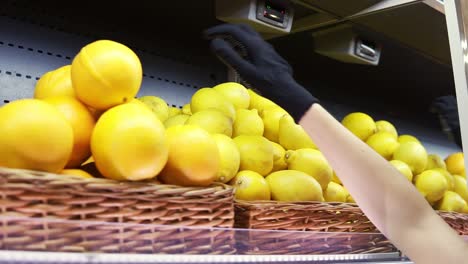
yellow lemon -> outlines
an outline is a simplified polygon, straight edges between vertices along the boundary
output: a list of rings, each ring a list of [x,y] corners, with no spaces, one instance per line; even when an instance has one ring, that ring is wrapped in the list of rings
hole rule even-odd
[[[258,94],[252,90],[248,88],[248,92],[250,96],[250,100],[249,109],[256,109],[260,112],[264,109],[270,106],[279,106],[270,100]]]
[[[248,200],[252,201],[265,200],[270,200],[271,195],[269,186],[264,177],[256,172],[252,171],[245,170],[237,173],[237,175],[232,179],[230,183],[235,189],[235,198],[239,200]]]
[[[421,142],[415,137],[414,136],[405,134],[406,135],[400,135],[397,140],[401,145],[401,143],[410,142],[415,142],[421,144]]]
[[[323,193],[320,184],[312,177],[304,172],[292,170],[284,170],[271,173],[265,178],[270,188],[272,199],[278,201],[300,202],[301,201],[323,201]]]
[[[269,106],[261,111],[260,114],[261,117],[264,125],[264,132],[263,136],[271,141],[279,143],[279,122],[283,115],[288,115],[288,113],[283,109],[277,106]]]
[[[186,124],[200,127],[210,133],[217,133],[224,134],[230,137],[232,136],[232,130],[233,124],[232,119],[225,115],[221,112],[217,110],[213,109],[209,109],[207,110],[202,110],[195,113],[189,117],[185,123]]]
[[[169,116],[169,107],[165,101],[161,98],[156,96],[143,96],[138,98],[138,100],[142,102],[149,107],[154,114],[158,117],[161,122],[165,122]]]
[[[458,175],[454,175],[454,191],[460,195],[464,200],[468,202],[468,188],[466,178],[463,177]]]
[[[0,166],[13,168],[37,170],[57,173],[63,169],[67,163],[72,152],[73,144],[73,129],[62,113],[51,105],[41,100],[35,99],[21,99],[5,105],[0,108]]]
[[[93,131],[91,139],[91,148],[93,157],[97,168],[104,177],[116,180],[126,180],[135,181],[149,179],[156,177],[163,168],[168,158],[168,145],[165,134],[165,129],[160,120],[148,108],[138,104],[122,104],[106,111],[97,122]]]
[[[63,96],[61,97],[50,97],[43,100],[57,108],[65,117],[69,121],[73,131],[74,144],[73,145],[73,150],[69,160],[66,166],[68,168],[75,168],[81,165],[91,154],[90,144],[91,136],[95,125],[95,121],[93,116],[87,107],[75,98]]]
[[[60,172],[61,175],[67,175],[76,176],[84,178],[95,178],[92,175],[85,171],[80,169],[65,169]]]
[[[272,144],[273,150],[273,167],[272,172],[282,170],[286,170],[288,166],[285,159],[286,153],[285,149],[279,144],[275,142],[269,142]]]
[[[450,191],[446,191],[442,199],[436,204],[436,209],[438,210],[452,212],[456,212],[463,213],[467,204],[467,203],[460,195],[455,192]]]
[[[62,96],[75,97],[75,92],[72,85],[71,76],[71,65],[67,65],[59,68],[55,70],[47,72],[40,78],[36,84],[34,92],[34,98],[39,99],[44,99],[50,97]]]
[[[402,161],[406,163],[411,169],[413,175],[417,175],[425,170],[427,163],[427,153],[425,149],[421,144],[414,142],[405,142],[400,144],[398,148],[395,151],[393,155],[393,159]]]
[[[344,117],[341,123],[350,131],[359,138],[364,141],[365,141],[372,135],[376,132],[377,128],[375,123],[373,119],[368,115],[364,113],[359,112],[355,112],[349,114]]]
[[[172,127],[170,126],[184,125],[190,116],[191,115],[182,114],[177,115],[172,117],[170,117],[164,122],[164,126],[167,128]]]
[[[288,169],[293,170],[301,171],[306,173],[316,179],[320,183],[321,187],[325,190],[332,178],[333,170],[326,159],[321,152],[315,149],[299,149],[295,151],[290,150],[286,152],[286,162],[288,165]]]
[[[349,194],[345,188],[339,184],[334,182],[330,182],[327,187],[323,194],[324,198],[326,202],[341,202],[345,203],[346,202],[349,195]]]
[[[190,104],[191,109],[191,113],[194,114],[200,111],[205,110],[212,109],[217,110],[221,112],[228,117],[233,121],[235,121],[235,109],[232,103],[218,91],[211,88],[202,88],[197,91],[192,97]]]
[[[455,183],[454,176],[446,170],[442,168],[435,168],[431,170],[434,170],[440,172],[442,174],[443,174],[447,181],[449,191],[453,191],[455,187]]]
[[[432,204],[442,198],[444,194],[448,189],[448,185],[447,181],[443,175],[439,172],[434,170],[426,170],[417,176],[415,181],[415,185],[418,190],[425,198],[428,202]]]
[[[249,110],[247,109],[238,109],[236,112],[236,119],[233,124],[233,130],[232,137],[236,137],[240,135],[247,135],[262,136],[264,132],[264,126],[263,122],[256,109]]]
[[[128,47],[120,43],[108,40],[98,40],[83,47],[74,59],[72,63],[71,70],[72,83],[77,97],[85,104],[96,109],[103,110],[127,102],[136,96],[140,88],[142,80],[142,68],[141,63],[137,55]]]
[[[393,124],[388,121],[384,120],[380,120],[375,122],[377,130],[376,131],[376,132],[380,132],[385,131],[393,135],[396,141],[398,137],[398,135],[397,131]]]
[[[350,195],[348,195],[347,200],[346,202],[349,203],[354,203],[355,205],[356,202],[352,196]]]
[[[234,82],[225,82],[227,83],[222,83],[213,87],[214,90],[216,90],[225,96],[233,105],[236,109],[248,109],[248,108],[250,104],[250,96],[247,90],[242,84]]]
[[[393,154],[397,148],[398,148],[399,144],[396,138],[394,135],[388,132],[384,131],[380,131],[370,136],[366,141],[367,144],[379,154],[386,159],[389,160],[392,158]]]
[[[331,180],[332,181],[341,185],[343,185],[343,184],[338,176],[337,176],[335,171],[333,171],[333,174]]]
[[[445,170],[446,169],[446,165],[442,158],[439,155],[435,154],[429,154],[428,157],[428,161],[426,166],[426,170],[428,169],[441,168]]]
[[[239,150],[241,159],[240,166],[240,170],[249,170],[254,171],[264,176],[268,175],[273,168],[273,147],[271,143],[266,138],[259,136],[242,135],[235,138],[234,137],[234,141],[237,146]]]
[[[167,184],[186,186],[207,186],[211,184],[215,181],[220,165],[220,157],[217,145],[215,139],[206,131],[196,126],[186,125],[182,126],[173,126],[167,129],[166,134],[169,145],[169,158],[165,167],[158,178],[163,182]]]
[[[303,148],[312,148],[316,149],[317,147],[310,137],[304,130],[301,126],[296,124],[290,115],[284,115],[279,122],[279,129],[278,134],[279,144],[283,146],[287,150],[295,150]]]
[[[182,110],[180,108],[176,107],[169,107],[169,115],[168,117],[176,116],[177,115],[182,114]]]
[[[464,173],[465,169],[464,156],[463,152],[456,152],[458,153],[453,153],[448,156],[445,160],[446,166],[448,171],[453,174],[460,175]]]
[[[413,174],[410,167],[405,163],[399,160],[391,160],[390,163],[403,175],[411,182],[412,182],[413,178]]]
[[[239,169],[240,165],[240,154],[238,149],[236,145],[231,138],[223,134],[214,134],[213,137],[216,142],[218,148],[220,159],[220,165],[216,175],[216,181],[226,183],[230,181],[237,173]]]
[[[192,115],[191,107],[190,103],[186,104],[182,107],[182,113],[188,115]]]

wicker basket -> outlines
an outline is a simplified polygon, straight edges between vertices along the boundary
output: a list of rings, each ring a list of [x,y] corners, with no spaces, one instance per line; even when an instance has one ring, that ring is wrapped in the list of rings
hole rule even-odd
[[[234,232],[212,230],[208,233],[209,228],[232,228],[234,223],[233,188],[220,184],[206,188],[196,187],[183,187],[145,182],[120,182],[104,179],[89,179],[25,170],[0,168],[0,209],[2,213],[0,235],[0,249],[19,250],[34,250],[141,253],[202,254],[235,254]],[[53,223],[39,219],[61,220]]]
[[[274,234],[258,232],[245,238],[237,238],[237,242],[241,244],[242,253],[253,254],[263,254],[267,253],[282,254],[343,254],[366,253],[379,253],[396,252],[397,250],[375,227],[356,204],[308,202],[296,203],[285,203],[272,201],[256,202],[237,201],[235,206],[236,216],[235,227],[263,230],[315,231],[313,235],[309,232],[287,232]],[[444,212],[439,212],[440,216],[461,235],[468,235],[468,215],[464,214]]]

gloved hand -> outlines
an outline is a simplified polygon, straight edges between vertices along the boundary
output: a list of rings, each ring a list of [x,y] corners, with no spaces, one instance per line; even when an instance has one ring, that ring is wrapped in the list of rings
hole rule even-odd
[[[462,146],[461,139],[459,120],[458,110],[456,98],[453,96],[443,96],[435,99],[432,104],[431,108],[434,112],[438,114],[441,122],[441,126],[445,129],[444,130],[453,136],[453,140],[461,147]]]
[[[263,40],[261,36],[248,25],[223,24],[211,28],[205,31],[205,36],[212,40],[210,46],[213,52],[223,61],[228,64],[239,73],[242,79],[252,85],[255,89],[259,90],[262,95],[276,103],[283,108],[298,122],[311,105],[318,102],[307,90],[295,81],[292,75],[293,72],[291,66],[276,52],[272,46]],[[247,54],[238,53],[227,39],[234,39],[240,46],[244,48]]]

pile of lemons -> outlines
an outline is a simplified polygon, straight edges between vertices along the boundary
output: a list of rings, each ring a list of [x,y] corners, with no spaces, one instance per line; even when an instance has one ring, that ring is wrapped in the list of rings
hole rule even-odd
[[[462,152],[453,153],[442,159],[438,154],[428,154],[424,146],[419,139],[412,135],[405,134],[399,135],[395,126],[391,123],[385,120],[374,121],[372,117],[364,113],[356,112],[343,117],[342,124],[355,135],[365,142],[375,151],[387,160],[409,180],[433,207],[437,210],[468,213],[468,193],[464,160],[464,156]]]

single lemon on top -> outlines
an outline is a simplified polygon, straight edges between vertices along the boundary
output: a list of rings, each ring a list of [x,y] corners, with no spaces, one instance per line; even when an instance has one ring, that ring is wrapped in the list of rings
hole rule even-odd
[[[242,84],[234,82],[227,82],[219,84],[213,87],[214,90],[216,90],[225,96],[233,105],[236,109],[246,109],[249,107],[250,103],[250,96],[247,90]]]
[[[252,171],[245,170],[237,173],[237,175],[229,182],[235,189],[235,198],[239,200],[248,200],[253,201],[266,200],[270,200],[271,198],[270,188],[264,177],[256,172]]]
[[[413,178],[413,174],[410,167],[405,163],[399,160],[391,160],[390,163],[403,175],[411,182],[412,182]]]
[[[457,153],[453,153],[446,157],[445,161],[446,165],[448,171],[453,174],[460,175],[464,173],[465,169],[464,156],[463,152],[455,152]]]
[[[315,149],[299,149],[295,151],[290,150],[286,152],[286,162],[288,165],[288,169],[293,170],[301,171],[306,173],[316,179],[320,184],[323,190],[325,190],[332,178],[333,170],[326,159],[320,151]]]
[[[185,186],[207,186],[215,181],[220,167],[220,156],[216,141],[210,134],[200,127],[188,125],[182,126],[172,126],[166,130],[166,134],[169,145],[169,158],[165,167],[158,177],[163,183]]]
[[[169,116],[169,107],[165,101],[161,98],[156,96],[143,96],[138,98],[138,100],[142,102],[150,108],[154,114],[158,117],[161,122],[164,122]]]
[[[239,169],[240,165],[240,154],[238,149],[236,145],[231,138],[223,134],[214,134],[212,135],[216,143],[218,148],[220,159],[220,165],[216,175],[216,181],[226,183],[230,181],[237,173]]]
[[[208,109],[206,110],[202,110],[195,113],[188,118],[185,124],[190,125],[197,126],[207,131],[207,132],[215,134],[216,133],[224,134],[230,137],[232,136],[232,130],[233,124],[232,119],[227,116],[221,112],[215,109]]]
[[[411,135],[406,134],[404,135],[400,135],[397,139],[400,144],[402,143],[409,142],[415,142],[421,144],[421,142],[415,137]]]
[[[114,106],[127,102],[136,96],[140,88],[142,80],[142,68],[141,63],[137,55],[128,47],[118,42],[107,40],[98,40],[84,46],[73,60],[71,70],[72,82],[76,95],[80,101],[93,108],[101,110],[108,109]]]
[[[97,168],[104,177],[116,180],[124,180],[135,181],[149,179],[156,177],[163,168],[168,158],[168,146],[165,134],[165,128],[161,122],[147,107],[137,104],[128,103],[119,105],[108,110],[103,114],[97,122],[93,131],[91,139],[91,148],[93,157]]]
[[[293,118],[289,115],[283,115],[279,121],[278,142],[281,145],[287,150],[295,150],[303,148],[312,148],[316,149],[317,147],[309,136],[302,127],[294,122]]]
[[[238,148],[240,153],[241,161],[240,166],[240,170],[249,170],[254,171],[264,176],[268,175],[273,168],[273,147],[270,142],[266,138],[259,136],[242,135],[233,139]]]
[[[389,160],[392,158],[393,154],[397,148],[398,148],[399,144],[395,136],[390,133],[385,131],[380,131],[370,136],[366,141],[366,143],[380,155],[386,159]]]
[[[260,112],[264,109],[270,106],[279,106],[270,100],[258,94],[251,89],[248,89],[248,92],[250,96],[250,102],[249,109],[256,109]]]
[[[249,110],[247,109],[238,109],[236,112],[236,119],[233,124],[233,128],[232,137],[236,137],[240,135],[249,135],[262,136],[264,132],[264,126],[263,122],[256,109]]]
[[[380,132],[385,131],[393,135],[396,140],[398,138],[398,134],[396,129],[393,124],[388,121],[384,120],[380,120],[375,122],[377,130],[376,131],[376,132]]]
[[[435,154],[429,154],[428,157],[428,161],[426,166],[426,170],[429,169],[439,168],[446,169],[446,165],[444,161],[439,155]]]
[[[285,110],[280,107],[276,106],[270,106],[260,111],[260,115],[264,124],[264,132],[263,136],[271,141],[279,143],[279,122],[281,118],[285,115],[289,115],[288,114]]]
[[[56,69],[48,72],[41,76],[41,78],[37,81],[34,92],[34,98],[39,99],[44,99],[49,97],[62,96],[75,97],[75,92],[72,85],[71,76],[71,65],[66,65]]]
[[[52,172],[56,173],[60,171],[64,168],[68,161],[72,152],[73,144],[73,131],[72,127],[61,112],[51,105],[41,100],[35,99],[20,99],[0,107],[0,166],[12,168],[27,169]]]
[[[202,88],[195,92],[196,93],[192,96],[190,104],[191,112],[193,114],[203,110],[214,109],[220,111],[228,117],[233,121],[235,121],[235,109],[232,103],[222,94],[216,90],[209,88]]]
[[[425,197],[428,202],[432,204],[442,198],[444,194],[448,189],[448,185],[447,181],[443,175],[439,172],[434,170],[426,170],[417,176],[415,180],[415,185],[419,192]]]
[[[368,115],[364,113],[359,112],[355,112],[349,114],[344,117],[341,123],[350,131],[359,138],[364,141],[365,141],[372,135],[376,132],[377,128],[375,123],[373,119]]]
[[[399,146],[395,151],[393,155],[393,159],[402,161],[406,163],[411,168],[413,175],[417,175],[425,170],[427,163],[427,153],[424,147],[420,144],[416,142],[407,142],[399,144]]]
[[[192,115],[191,107],[190,103],[186,104],[182,107],[182,113],[188,115]]]
[[[95,119],[87,107],[75,98],[62,96],[63,97],[52,97],[44,99],[44,101],[56,107],[65,117],[69,121],[73,131],[74,144],[72,153],[68,162],[65,168],[75,168],[81,165],[91,154],[90,143],[91,137],[95,124]]]
[[[323,193],[320,184],[312,177],[304,172],[292,170],[283,170],[281,171],[273,172],[266,177],[266,180],[270,188],[272,199],[278,201],[300,202],[301,201],[323,201]]]
[[[169,116],[167,117],[171,117],[179,114],[182,114],[182,109],[177,107],[169,107]]]

